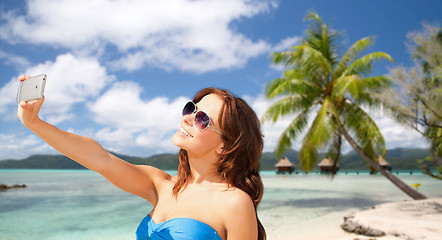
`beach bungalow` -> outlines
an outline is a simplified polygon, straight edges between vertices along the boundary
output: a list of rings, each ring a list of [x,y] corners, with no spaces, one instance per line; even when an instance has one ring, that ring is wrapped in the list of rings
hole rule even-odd
[[[327,155],[318,165],[320,168],[320,172],[323,173],[332,173],[336,174],[336,173],[339,169],[339,164],[336,164],[335,168],[333,168],[334,163],[333,162]]]
[[[379,164],[381,165],[381,167],[389,171],[393,170],[392,169],[392,167],[390,163],[385,160],[382,156],[378,155],[377,159]]]
[[[279,161],[275,166],[277,170],[276,169],[277,174],[283,174],[287,172],[290,174],[295,170],[295,165],[291,162],[290,161],[287,157],[284,157],[279,160]]]

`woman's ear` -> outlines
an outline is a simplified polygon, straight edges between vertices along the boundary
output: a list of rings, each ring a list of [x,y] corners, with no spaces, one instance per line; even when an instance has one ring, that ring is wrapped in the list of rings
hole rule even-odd
[[[217,154],[221,155],[223,152],[224,144],[223,140],[218,146],[215,151],[216,151]]]

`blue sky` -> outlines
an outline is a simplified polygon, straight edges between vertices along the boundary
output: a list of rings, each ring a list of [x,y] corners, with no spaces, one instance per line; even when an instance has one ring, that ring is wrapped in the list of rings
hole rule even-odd
[[[56,152],[22,126],[17,118],[15,98],[18,85],[18,76],[23,74],[30,75],[47,73],[46,100],[41,112],[42,118],[62,129],[94,138],[107,149],[132,156],[148,156],[160,153],[174,153],[179,150],[171,143],[170,138],[178,128],[182,106],[200,89],[211,86],[229,89],[232,93],[245,99],[260,116],[271,103],[264,98],[263,90],[267,82],[280,76],[282,69],[271,65],[270,56],[272,52],[285,50],[298,42],[309,23],[301,21],[309,10],[314,9],[337,30],[344,30],[346,34],[344,48],[362,37],[376,36],[376,44],[368,50],[388,52],[395,60],[395,64],[381,63],[377,65],[374,74],[387,74],[389,68],[401,65],[408,66],[412,64],[405,45],[407,33],[422,29],[422,22],[441,23],[442,2],[438,0],[405,1],[336,1],[322,0],[300,1],[265,1],[223,0],[202,1],[186,0],[152,1],[94,0],[88,1],[66,0],[1,0],[0,8],[0,159],[19,159],[34,154],[55,154]],[[387,148],[404,147],[427,147],[425,141],[416,133],[399,125],[381,113],[372,113],[386,139]],[[284,119],[277,123],[263,125],[266,152],[272,150],[280,133],[289,124],[289,119]],[[296,150],[299,146],[299,139],[293,144]]]

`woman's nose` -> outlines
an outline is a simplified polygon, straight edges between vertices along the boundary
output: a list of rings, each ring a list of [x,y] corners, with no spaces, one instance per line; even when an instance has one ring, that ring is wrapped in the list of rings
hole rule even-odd
[[[195,113],[191,113],[193,114],[184,115],[183,118],[183,120],[187,125],[192,126],[193,126],[195,115],[194,117]]]

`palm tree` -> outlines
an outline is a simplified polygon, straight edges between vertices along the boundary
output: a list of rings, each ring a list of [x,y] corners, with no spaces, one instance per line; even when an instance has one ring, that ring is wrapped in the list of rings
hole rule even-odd
[[[269,99],[279,98],[268,108],[263,117],[264,122],[269,120],[275,122],[281,117],[296,114],[296,116],[279,138],[275,151],[279,157],[291,146],[293,140],[306,131],[299,153],[298,158],[304,170],[310,171],[318,159],[318,151],[326,149],[327,154],[336,164],[341,152],[342,136],[369,165],[382,174],[403,191],[414,199],[422,199],[427,198],[404,183],[398,178],[382,168],[375,159],[377,154],[384,156],[386,151],[384,139],[379,129],[373,120],[364,110],[361,106],[376,108],[380,107],[381,103],[370,95],[370,91],[375,91],[389,86],[390,82],[385,76],[368,77],[376,61],[383,60],[394,61],[389,55],[383,52],[373,52],[360,57],[361,53],[375,41],[373,37],[363,38],[353,44],[341,58],[338,54],[339,40],[343,34],[330,28],[328,24],[324,24],[316,12],[310,12],[304,19],[312,22],[301,44],[294,47],[290,51],[274,53],[272,61],[276,64],[284,64],[286,68],[283,77],[270,81],[266,89],[266,94]],[[307,130],[309,116],[316,114],[311,124]]]

